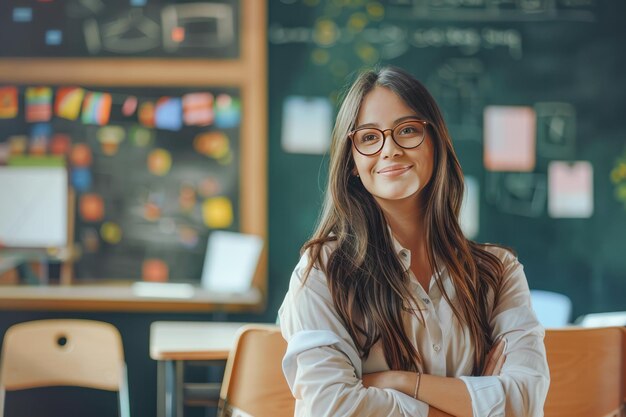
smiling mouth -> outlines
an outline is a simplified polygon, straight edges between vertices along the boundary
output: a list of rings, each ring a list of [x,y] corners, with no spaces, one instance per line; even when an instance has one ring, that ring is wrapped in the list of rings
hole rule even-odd
[[[412,164],[408,166],[402,166],[385,168],[377,172],[379,174],[389,176],[393,176],[400,175],[412,168]]]

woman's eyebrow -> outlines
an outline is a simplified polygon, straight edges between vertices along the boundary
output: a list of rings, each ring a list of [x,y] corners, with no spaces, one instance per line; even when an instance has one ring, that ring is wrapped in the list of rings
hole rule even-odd
[[[419,119],[421,118],[417,115],[407,115],[409,116],[404,116],[394,121],[393,126],[395,126],[400,123],[407,120],[412,120]],[[378,128],[380,126],[378,123],[372,122],[374,123],[366,123],[359,125],[354,128],[355,130],[358,129],[372,127]]]

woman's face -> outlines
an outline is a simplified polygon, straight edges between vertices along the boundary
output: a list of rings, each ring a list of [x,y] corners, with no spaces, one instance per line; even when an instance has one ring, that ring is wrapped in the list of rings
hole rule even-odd
[[[354,160],[356,171],[352,174],[358,174],[366,190],[371,193],[380,204],[410,198],[418,198],[419,192],[426,186],[432,175],[434,154],[432,139],[427,128],[424,140],[418,147],[411,149],[405,149],[399,146],[392,140],[390,131],[385,132],[386,137],[383,148],[377,153],[370,156],[362,155],[352,145],[352,156]],[[373,127],[382,130],[391,129],[403,121],[410,119],[422,119],[403,100],[388,88],[377,86],[364,97],[357,118],[355,129],[362,127]]]

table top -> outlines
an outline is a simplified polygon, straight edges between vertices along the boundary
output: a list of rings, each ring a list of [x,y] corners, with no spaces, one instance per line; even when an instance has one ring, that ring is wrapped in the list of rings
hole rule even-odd
[[[19,285],[15,286],[0,286],[0,310],[61,311],[99,311],[122,312],[213,312],[217,311],[230,312],[256,311],[262,308],[263,297],[257,289],[253,289],[249,292],[237,294],[217,293],[195,287],[189,297],[183,298],[162,294],[158,296],[143,296],[134,291],[129,282],[107,285],[68,285],[56,286],[52,285],[36,286]]]
[[[236,335],[240,328],[247,323],[231,322],[190,322],[168,321],[156,321],[151,324],[150,331],[150,357],[155,360],[226,360],[230,351],[234,345]]]

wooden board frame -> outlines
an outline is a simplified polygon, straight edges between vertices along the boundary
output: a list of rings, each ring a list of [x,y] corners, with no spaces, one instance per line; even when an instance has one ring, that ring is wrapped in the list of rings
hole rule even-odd
[[[267,106],[267,0],[240,0],[240,30],[240,58],[229,60],[176,59],[76,58],[22,58],[0,59],[0,84],[33,84],[147,87],[151,86],[236,87],[240,91],[242,103],[241,141],[242,145],[240,172],[240,232],[260,235],[267,243]],[[267,251],[265,250],[253,283],[265,296],[267,292]]]

